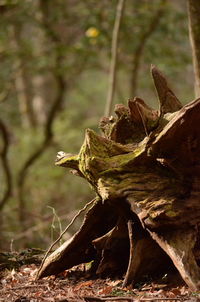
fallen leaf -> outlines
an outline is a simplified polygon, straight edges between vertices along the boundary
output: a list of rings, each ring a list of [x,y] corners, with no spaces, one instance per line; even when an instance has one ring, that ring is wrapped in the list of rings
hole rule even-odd
[[[108,287],[104,287],[102,290],[98,291],[98,294],[101,295],[107,295],[111,294],[113,290],[113,286],[106,286]]]
[[[120,280],[115,280],[113,281],[109,281],[106,283],[110,286],[117,286],[121,283],[123,282]]]
[[[181,293],[181,292],[179,288],[174,288],[170,291],[175,295],[177,296],[182,294]]]
[[[83,282],[80,283],[74,288],[76,291],[82,289],[84,287],[88,287],[92,285],[93,283],[93,281],[91,280]]]

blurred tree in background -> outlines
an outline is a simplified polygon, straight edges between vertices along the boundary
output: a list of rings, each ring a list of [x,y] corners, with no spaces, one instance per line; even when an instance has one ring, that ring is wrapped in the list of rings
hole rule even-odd
[[[197,1],[193,0],[188,0],[188,10],[189,28],[190,38],[192,50],[193,64],[194,68],[195,80],[195,95],[196,97],[200,97],[200,17],[199,19],[200,13],[200,1],[198,0]]]
[[[115,16],[117,1],[73,0],[0,0],[0,56],[1,60],[0,79],[0,124],[1,134],[0,207],[1,248],[5,249],[11,246],[18,248],[30,246],[46,246],[66,225],[80,205],[93,197],[93,193],[83,181],[54,166],[55,154],[61,150],[72,153],[77,153],[82,142],[85,128],[96,129],[100,118],[103,114],[108,86],[108,79],[112,33]],[[116,103],[122,103],[137,95],[144,98],[151,106],[157,106],[152,83],[149,79],[150,63],[156,64],[168,77],[181,102],[189,102],[193,97],[192,58],[189,41],[186,1],[159,0],[149,1],[127,0],[120,29],[119,38],[117,73],[117,83],[114,98]]]

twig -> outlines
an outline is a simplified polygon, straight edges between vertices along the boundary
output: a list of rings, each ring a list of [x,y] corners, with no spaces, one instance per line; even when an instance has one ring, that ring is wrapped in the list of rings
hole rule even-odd
[[[46,284],[40,285],[36,284],[34,285],[28,285],[18,286],[10,288],[4,288],[3,291],[5,291],[18,290],[32,288],[36,288],[40,287],[41,288],[45,287],[49,288],[48,287]]]
[[[155,301],[153,302],[160,301],[183,301],[187,299],[188,299],[188,297],[178,298],[164,298],[166,297],[159,298],[155,297],[143,298],[142,297],[140,298],[136,296],[134,297],[127,296],[119,297],[100,297],[84,296],[86,297],[82,297],[87,301],[91,301],[95,302],[102,301],[121,301],[123,300],[132,302],[137,301],[143,302],[144,301]]]
[[[60,234],[62,233],[62,229],[61,220],[58,216],[55,210],[56,209],[50,206],[47,207],[50,208],[52,210],[53,214],[53,219],[51,225],[51,237],[53,242],[53,231],[54,233],[53,229],[55,229],[55,219],[57,219],[59,227],[60,233]],[[61,241],[60,244],[61,246]]]
[[[32,233],[37,231],[40,230],[40,231],[46,227],[46,224],[49,224],[50,219],[51,221],[52,215],[47,214],[49,215],[44,216],[42,221],[38,223],[32,227],[28,228],[27,230],[20,233],[15,236],[14,241],[20,240],[22,238],[30,236]],[[66,215],[66,214],[59,217],[59,218],[61,221],[61,223],[64,219],[66,222],[66,218],[67,220],[71,219],[72,213],[74,214],[75,211],[73,211]]]
[[[187,298],[185,297],[181,298],[183,297],[177,298],[168,298],[162,297],[158,298],[154,297],[149,297],[151,298],[142,298],[138,301],[154,301],[152,302],[161,301],[183,301],[187,299],[189,298],[187,296]]]
[[[132,302],[134,302],[133,298],[127,297],[85,297],[83,298],[87,301],[99,302],[97,301],[111,301],[124,300]]]
[[[151,297],[149,298],[142,298],[138,301],[154,301],[152,302],[161,301],[175,301],[173,300],[178,301],[183,301],[187,298],[184,297],[184,298],[179,297],[181,298],[166,298],[162,297],[162,298]]]
[[[112,106],[115,88],[116,78],[116,69],[118,50],[118,41],[119,31],[123,14],[125,4],[125,0],[118,0],[117,10],[115,20],[112,37],[111,54],[110,72],[109,79],[109,85],[107,98],[104,116],[109,116],[111,112],[111,108]]]
[[[83,212],[91,205],[96,201],[96,198],[93,199],[89,202],[81,209],[79,211],[73,218],[66,228],[63,231],[59,236],[50,246],[46,252],[44,258],[43,258],[40,266],[37,272],[36,277],[35,279],[37,280],[42,269],[45,261],[49,253],[56,244],[60,241],[63,236],[68,230],[74,222],[80,215]]]
[[[122,296],[124,297],[112,297],[114,296],[110,297],[94,297],[90,296],[92,297],[87,296],[89,297],[85,297],[83,298],[87,300],[85,301],[94,301],[92,302],[101,301],[111,301],[124,300],[132,302],[134,302],[134,298],[132,297]]]
[[[129,220],[127,224],[128,230],[129,239],[130,247],[130,251],[129,262],[127,270],[123,283],[122,287],[124,288],[125,287],[131,283],[130,280],[132,278],[131,273],[132,263],[133,261],[134,249],[135,248],[133,238],[134,238],[133,235],[133,224],[132,220]]]

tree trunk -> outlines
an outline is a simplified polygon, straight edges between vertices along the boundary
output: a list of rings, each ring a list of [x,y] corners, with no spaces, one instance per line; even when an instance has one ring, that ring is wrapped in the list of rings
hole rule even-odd
[[[200,0],[188,0],[188,7],[189,27],[190,39],[191,43],[193,60],[195,79],[195,95],[196,97],[200,97],[200,16]]]
[[[168,86],[167,81],[154,65],[151,70],[160,103],[160,110],[154,110],[147,106],[143,100],[137,98],[128,101],[128,107],[119,104],[115,108],[116,118],[101,118],[100,127],[104,134],[100,136],[91,130],[87,130],[85,140],[78,155],[64,155],[56,161],[56,165],[74,169],[77,175],[85,178],[94,189],[97,196],[96,202],[87,214],[82,226],[74,236],[51,254],[46,260],[38,275],[39,278],[49,275],[58,273],[80,263],[93,261],[92,269],[100,276],[117,275],[125,274],[124,286],[133,285],[142,279],[146,275],[152,275],[176,268],[186,283],[194,290],[199,288],[200,273],[199,268],[199,231],[200,213],[199,209],[200,147],[200,135],[197,127],[200,115],[200,98],[183,107],[175,95]]]
[[[137,46],[135,50],[131,61],[130,90],[130,96],[131,98],[137,95],[138,84],[140,67],[141,65],[142,58],[146,44],[149,39],[159,26],[160,21],[165,11],[165,7],[164,5],[166,1],[167,0],[162,0],[160,4],[162,5],[158,8],[158,9],[152,16],[150,21],[148,25],[144,28],[140,38]]]
[[[13,33],[12,38],[12,42],[13,46],[17,53],[16,62],[14,68],[16,69],[15,72],[16,73],[15,78],[15,85],[18,98],[19,106],[19,108],[21,116],[22,126],[26,128],[29,127],[34,127],[36,126],[36,122],[32,104],[32,98],[33,96],[32,91],[32,87],[29,74],[28,74],[25,61],[23,61],[22,56],[20,53],[22,47],[21,44],[21,27],[17,25],[13,25],[12,31]]]

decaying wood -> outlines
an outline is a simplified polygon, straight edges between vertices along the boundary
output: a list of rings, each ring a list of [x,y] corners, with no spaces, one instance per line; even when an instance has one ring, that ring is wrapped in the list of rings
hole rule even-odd
[[[188,285],[192,290],[198,290],[200,286],[200,271],[198,266],[194,257],[193,250],[195,242],[195,229],[182,229],[180,230],[164,232],[163,234],[159,234],[151,232],[152,237],[169,256],[172,260],[175,266],[178,270],[183,279]]]
[[[63,271],[63,264],[66,270],[67,269],[78,264],[88,262],[95,260],[95,250],[92,241],[96,238],[101,236],[110,230],[115,225],[116,221],[116,216],[115,212],[109,213],[111,209],[109,205],[103,204],[101,200],[97,200],[96,202],[88,212],[85,217],[83,224],[79,231],[70,239],[62,245],[49,256],[46,260],[42,268],[39,273],[39,278],[54,274],[57,274]]]
[[[161,248],[142,227],[140,223],[135,223],[131,220],[129,220],[128,225],[130,244],[129,263],[123,284],[123,288],[131,284],[133,285],[138,282],[136,281],[141,279],[143,275],[150,275],[156,272],[164,272],[168,268],[173,266],[170,260]],[[155,263],[154,259],[158,259]]]
[[[168,86],[168,84],[165,78],[159,70],[153,65],[151,67],[151,71],[154,82],[159,99],[160,105],[160,114],[162,115],[169,112],[174,112],[182,108],[182,105],[173,92]]]
[[[153,66],[152,72],[160,103],[159,111],[153,109],[146,105],[144,101],[138,98],[129,101],[127,107],[123,105],[116,105],[115,109],[116,117],[102,118],[100,126],[104,136],[97,135],[93,130],[87,130],[84,142],[78,155],[63,155],[58,157],[55,165],[74,169],[77,175],[84,177],[93,188],[99,199],[86,216],[81,228],[71,239],[47,258],[41,271],[39,277],[55,274],[80,263],[93,261],[93,271],[102,276],[125,274],[124,286],[133,285],[142,279],[144,275],[153,275],[157,272],[163,272],[174,267],[178,270],[184,281],[194,290],[200,288],[199,280],[200,276],[199,265],[200,261],[200,234],[199,230],[200,220],[199,186],[200,178],[200,135],[198,128],[200,113],[200,98],[183,107],[168,85],[163,75]]]
[[[39,268],[38,269],[36,277],[37,280],[37,277],[40,273],[40,271],[43,267],[45,261],[55,245],[61,240],[63,236],[68,230],[74,222],[80,215],[83,212],[97,200],[95,199],[93,199],[85,205],[73,218],[69,224],[67,226],[62,232],[59,236],[50,246],[46,252],[43,258]]]

